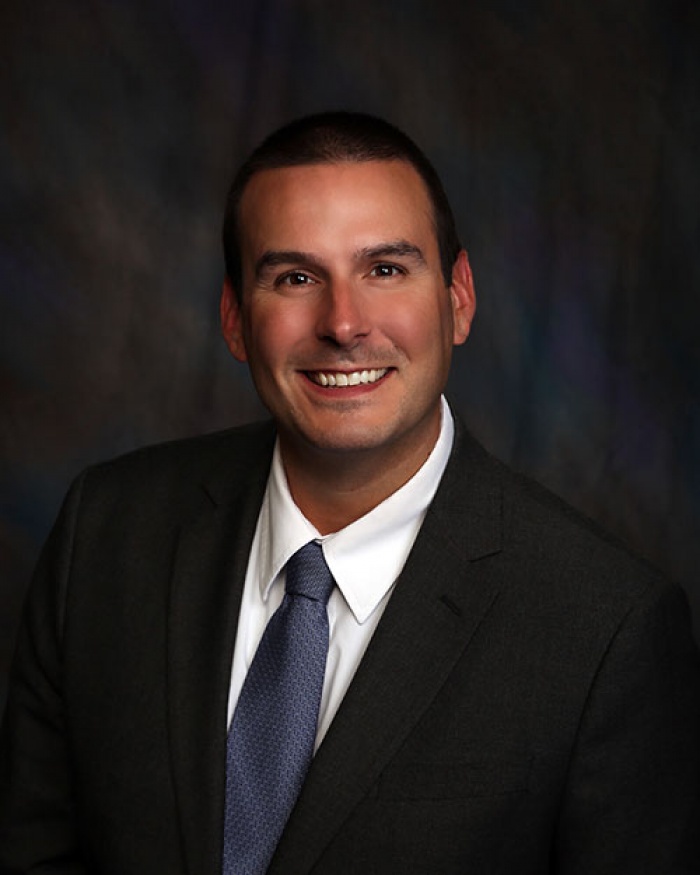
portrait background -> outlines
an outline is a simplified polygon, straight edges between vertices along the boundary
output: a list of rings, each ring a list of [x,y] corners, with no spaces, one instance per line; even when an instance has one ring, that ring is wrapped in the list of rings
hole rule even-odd
[[[298,115],[329,108],[356,109],[384,115],[412,135],[432,159],[445,182],[475,274],[479,306],[471,338],[455,357],[449,396],[477,437],[502,459],[540,480],[686,586],[700,631],[700,347],[696,303],[700,289],[700,10],[696,3],[653,0],[472,0],[65,0],[7,1],[0,6],[0,176],[0,707],[21,602],[34,562],[70,480],[83,466],[137,446],[240,423],[263,415],[244,368],[232,362],[219,335],[217,303],[223,272],[219,230],[227,186],[234,167],[269,130]]]

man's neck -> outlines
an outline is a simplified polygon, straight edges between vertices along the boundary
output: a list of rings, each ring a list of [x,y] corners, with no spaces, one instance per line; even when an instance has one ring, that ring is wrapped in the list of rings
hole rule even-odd
[[[281,456],[291,496],[299,509],[322,535],[338,531],[366,514],[408,482],[425,463],[433,449],[440,433],[440,417],[429,439],[417,445],[411,441],[395,444],[383,451],[376,449],[349,452],[335,451],[321,451],[296,444],[280,436]]]

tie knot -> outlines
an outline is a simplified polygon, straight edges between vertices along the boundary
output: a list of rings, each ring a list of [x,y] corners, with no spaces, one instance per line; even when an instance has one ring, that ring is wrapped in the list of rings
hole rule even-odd
[[[321,545],[312,540],[295,553],[289,560],[286,567],[286,592],[293,595],[298,595],[327,604],[335,583],[324,557]]]

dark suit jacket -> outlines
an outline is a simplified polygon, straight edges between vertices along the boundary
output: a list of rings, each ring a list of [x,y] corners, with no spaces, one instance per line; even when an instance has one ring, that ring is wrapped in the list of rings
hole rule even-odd
[[[315,760],[269,870],[277,875],[361,873],[531,875],[675,875],[700,872],[700,680],[685,598],[544,490],[504,468],[460,430],[448,469],[375,636]],[[250,544],[270,462],[273,434],[269,425],[252,427],[142,451],[88,471],[74,484],[40,562],[20,636],[4,731],[0,807],[0,859],[6,871],[219,875],[221,858],[227,694],[238,611]]]

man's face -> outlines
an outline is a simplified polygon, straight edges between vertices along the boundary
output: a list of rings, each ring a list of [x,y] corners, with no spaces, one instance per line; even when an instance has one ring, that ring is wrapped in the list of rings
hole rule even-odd
[[[244,192],[240,208],[241,247],[243,274],[242,305],[226,282],[222,299],[223,332],[235,358],[248,362],[259,395],[276,420],[283,447],[339,453],[396,451],[427,457],[439,431],[439,399],[447,378],[452,346],[466,339],[474,309],[474,299],[466,253],[460,253],[450,289],[444,285],[429,198],[420,177],[408,163],[397,161],[311,165],[262,171],[253,177]]]

